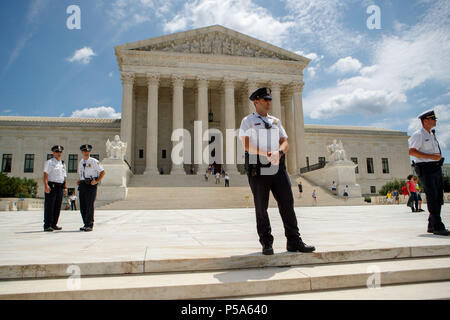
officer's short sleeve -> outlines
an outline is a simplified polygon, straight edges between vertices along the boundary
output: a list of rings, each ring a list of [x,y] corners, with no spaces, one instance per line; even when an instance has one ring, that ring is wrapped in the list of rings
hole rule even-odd
[[[239,137],[250,136],[251,136],[250,131],[250,122],[247,116],[242,120],[239,132]]]
[[[279,119],[279,132],[280,138],[288,138],[288,136],[283,126],[282,125],[281,121]]]
[[[97,160],[96,161],[97,172],[100,173],[103,171],[104,171],[104,169],[100,162]]]
[[[419,150],[422,146],[422,134],[419,132],[421,131],[416,131],[408,140],[410,150],[412,148]]]
[[[44,173],[47,173],[48,174],[50,170],[50,160],[47,160],[45,163],[44,169]]]
[[[82,160],[80,160],[78,168],[79,176],[80,174],[80,180],[82,177]]]

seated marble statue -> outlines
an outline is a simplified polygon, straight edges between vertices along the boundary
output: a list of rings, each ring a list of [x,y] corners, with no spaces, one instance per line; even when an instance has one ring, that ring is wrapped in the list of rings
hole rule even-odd
[[[127,145],[128,144],[121,141],[120,142],[120,138],[117,134],[112,142],[108,139],[106,143],[106,149],[107,157],[110,159],[118,159],[123,160],[126,153]]]
[[[341,140],[340,139],[338,144],[336,140],[333,140],[333,142],[331,145],[327,146],[327,150],[330,154],[331,163],[332,162],[343,160],[346,160],[345,150],[343,149],[343,145]]]

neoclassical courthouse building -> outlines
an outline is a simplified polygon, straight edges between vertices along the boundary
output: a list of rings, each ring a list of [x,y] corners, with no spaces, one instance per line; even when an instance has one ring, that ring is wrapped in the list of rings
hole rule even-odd
[[[106,155],[105,142],[118,134],[128,146],[125,158],[134,174],[151,177],[160,173],[174,175],[194,173],[203,174],[207,166],[215,161],[220,168],[218,158],[210,157],[210,163],[194,164],[194,159],[208,143],[220,137],[214,133],[200,142],[203,148],[194,148],[194,139],[198,139],[199,127],[193,124],[200,120],[201,133],[213,128],[225,134],[225,129],[238,129],[243,117],[255,110],[248,97],[257,87],[267,86],[272,89],[272,115],[281,119],[289,137],[290,149],[286,158],[289,174],[298,174],[301,169],[327,160],[327,146],[335,139],[342,141],[348,158],[357,163],[356,174],[363,194],[377,193],[380,187],[394,178],[403,179],[410,173],[407,136],[406,132],[367,127],[304,125],[302,103],[303,71],[311,60],[304,57],[224,27],[216,25],[116,46],[115,51],[122,77],[122,119],[92,119],[25,117],[0,117],[0,153],[2,157],[2,171],[12,176],[34,178],[42,185],[42,171],[52,145],[60,144],[65,147],[63,158],[67,163],[69,187],[74,188],[77,174],[78,161],[82,158],[78,147],[85,142],[94,145],[92,154],[102,160]],[[172,132],[180,127],[188,130],[193,141],[189,152],[185,152],[184,163],[176,164],[171,161],[172,148],[179,142],[171,140]],[[222,159],[227,159],[226,170],[232,174],[244,173],[242,164],[237,164],[236,155],[227,157],[224,150]],[[240,142],[236,138],[234,149]]]

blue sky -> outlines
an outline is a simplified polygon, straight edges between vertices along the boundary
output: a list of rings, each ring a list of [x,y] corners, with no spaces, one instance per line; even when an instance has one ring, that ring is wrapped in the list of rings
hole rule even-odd
[[[0,35],[2,42],[0,53],[0,115],[43,116],[120,117],[122,92],[118,67],[113,46],[125,43],[215,24],[219,24],[308,57],[312,60],[304,75],[305,85],[303,99],[306,124],[324,124],[370,126],[407,131],[410,135],[419,125],[415,116],[424,110],[434,108],[439,118],[436,130],[445,155],[450,159],[450,1],[444,0],[344,0],[285,0],[279,1],[257,0],[197,0],[193,1],[163,0],[19,0],[0,2]],[[69,30],[65,24],[69,16],[65,10],[71,5],[78,5],[81,10],[81,30]],[[366,22],[370,16],[366,11],[373,3],[380,8],[380,29],[369,29]]]

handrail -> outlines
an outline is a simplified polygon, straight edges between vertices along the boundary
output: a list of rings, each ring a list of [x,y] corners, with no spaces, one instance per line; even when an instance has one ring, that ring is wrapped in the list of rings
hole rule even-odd
[[[317,170],[323,168],[328,163],[326,162],[319,162],[319,163],[309,166],[305,167],[300,169],[300,174],[301,174]]]

